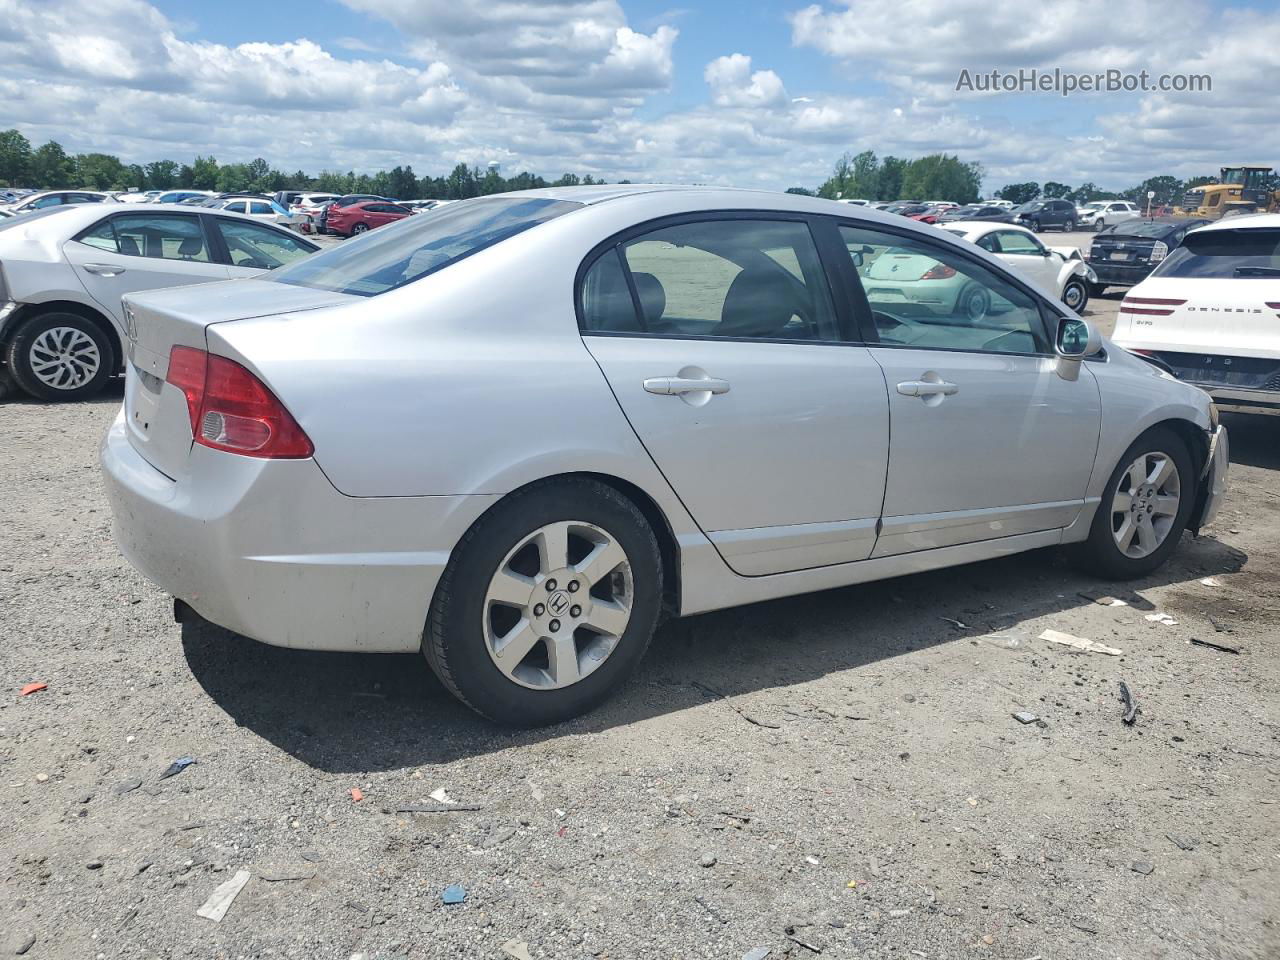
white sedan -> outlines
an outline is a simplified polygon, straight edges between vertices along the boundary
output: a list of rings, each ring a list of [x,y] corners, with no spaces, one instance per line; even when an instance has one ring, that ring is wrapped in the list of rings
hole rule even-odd
[[[596,706],[633,672],[661,619],[1066,544],[1080,564],[1107,578],[1148,575],[1217,510],[1227,474],[1226,437],[1207,396],[1104,340],[1066,307],[996,257],[937,228],[838,202],[776,193],[691,187],[604,185],[531,191],[466,200],[374,230],[258,280],[126,296],[130,341],[124,405],[100,451],[119,546],[135,566],[179,601],[174,608],[265,642],[298,648],[423,654],[451,692],[488,717],[520,726],[560,721]],[[989,319],[878,297],[857,267],[899,254],[959,275],[996,309]]]
[[[123,367],[128,331],[121,301],[123,294],[152,289],[255,276],[310,254],[319,247],[284,230],[242,216],[201,208],[177,208],[169,205],[112,203],[53,208],[0,221],[0,354],[16,382],[28,394],[46,400],[78,400],[98,392],[112,374]]]
[[[1084,309],[1089,297],[1090,285],[1098,281],[1077,247],[1046,247],[1034,232],[1018,225],[993,222],[967,221],[945,226],[947,232],[960,236],[993,254],[1058,296],[1067,306],[1078,313]]]
[[[1124,221],[1142,217],[1142,212],[1138,205],[1129,201],[1092,201],[1079,208],[1079,223],[1082,228],[1098,231]]]

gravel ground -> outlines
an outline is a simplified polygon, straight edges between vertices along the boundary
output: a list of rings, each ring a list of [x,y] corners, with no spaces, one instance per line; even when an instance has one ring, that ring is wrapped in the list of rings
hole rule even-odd
[[[319,654],[268,648],[206,624],[175,625],[169,601],[117,556],[96,465],[96,443],[120,401],[118,389],[80,405],[0,404],[0,509],[4,695],[0,697],[0,954],[44,958],[390,958],[523,956],[515,939],[535,958],[738,958],[761,946],[775,958],[1144,958],[1274,958],[1280,955],[1280,712],[1277,707],[1280,420],[1233,418],[1234,487],[1223,515],[1154,577],[1119,587],[1081,578],[1053,551],[701,616],[664,626],[637,678],[604,708],[577,722],[531,733],[495,729],[452,701],[418,657]],[[1121,647],[1121,657],[1072,653],[1035,638],[1047,627]],[[196,914],[216,888],[243,870],[251,877],[220,923]],[[469,811],[405,813],[441,788]],[[1134,727],[1122,724],[1119,681],[1125,680],[1141,706]],[[1122,595],[1129,606],[1101,606],[1080,592]],[[1188,643],[1194,637],[1240,648],[1239,656]],[[198,761],[167,780],[160,775],[184,754]],[[465,887],[465,903],[442,904],[448,884]],[[1169,612],[1176,625],[1145,620],[1150,611]],[[20,697],[32,680],[49,688]]]

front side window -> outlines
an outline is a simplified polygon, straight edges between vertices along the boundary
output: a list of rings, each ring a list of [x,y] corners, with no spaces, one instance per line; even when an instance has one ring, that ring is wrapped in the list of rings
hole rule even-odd
[[[243,201],[233,201],[224,205],[223,209],[229,212],[240,213],[246,213],[246,203]]]
[[[581,203],[535,197],[493,197],[456,202],[429,217],[410,216],[372,232],[355,243],[343,243],[277,273],[271,279],[302,286],[362,296],[374,296],[412,282],[518,234],[579,208]]]
[[[995,236],[997,237],[1000,252],[1015,255],[1031,255],[1038,256],[1042,255],[1044,249],[1036,239],[1018,231],[1008,230],[998,232]]]
[[[798,222],[735,219],[698,221],[663,227],[628,241],[602,255],[583,280],[582,305],[584,332],[623,332],[665,336],[721,337],[739,339],[838,340],[837,328],[818,254],[807,224]],[[628,273],[636,295],[628,315],[619,282]]]
[[[212,262],[203,231],[195,216],[152,214],[114,217],[101,222],[79,236],[79,241],[100,249],[125,255],[180,261]]]
[[[862,284],[881,344],[974,352],[1031,354],[1048,352],[1037,302],[1028,294],[992,270],[931,239],[896,235],[864,227],[840,226],[840,234]]]
[[[255,269],[273,270],[307,257],[314,248],[290,234],[254,223],[215,218],[216,226],[226,244],[232,265]]]
[[[31,204],[31,208],[40,209],[63,204],[65,198],[60,194],[55,194],[38,199]]]

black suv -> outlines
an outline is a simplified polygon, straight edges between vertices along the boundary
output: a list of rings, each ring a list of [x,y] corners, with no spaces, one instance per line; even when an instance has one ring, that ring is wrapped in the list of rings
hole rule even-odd
[[[1015,222],[1031,229],[1036,232],[1052,227],[1057,227],[1067,232],[1074,231],[1077,223],[1077,213],[1075,205],[1069,201],[1060,199],[1030,201],[1021,205],[1013,210]]]

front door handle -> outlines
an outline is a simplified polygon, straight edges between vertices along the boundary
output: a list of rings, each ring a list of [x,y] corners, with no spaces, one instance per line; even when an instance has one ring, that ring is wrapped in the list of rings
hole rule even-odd
[[[918,380],[898,383],[896,388],[898,393],[904,396],[913,397],[948,396],[956,394],[959,388],[956,384],[945,381]]]
[[[721,395],[729,392],[730,386],[727,380],[713,378],[659,377],[644,379],[643,384],[644,390],[653,394],[678,396],[688,394],[704,392],[714,395]]]
[[[113,265],[92,263],[87,263],[82,266],[88,272],[99,276],[112,277],[125,272],[125,268]]]

